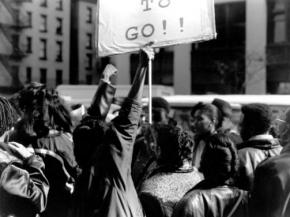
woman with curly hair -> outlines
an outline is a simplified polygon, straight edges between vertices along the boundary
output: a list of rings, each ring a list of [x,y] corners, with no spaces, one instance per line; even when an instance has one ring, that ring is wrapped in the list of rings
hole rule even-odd
[[[198,172],[196,168],[192,166],[192,152],[194,144],[193,141],[188,132],[184,131],[177,127],[161,124],[155,127],[157,145],[159,149],[159,153],[157,159],[157,166],[155,170],[153,170],[149,178],[142,183],[139,196],[147,217],[153,217],[158,216],[163,217],[170,217],[175,204],[181,199],[183,195],[203,178],[202,174]]]
[[[16,125],[14,130],[7,138],[7,140],[19,142],[26,146],[29,146],[33,148],[36,154],[40,155],[43,159],[45,164],[45,174],[51,186],[48,197],[48,203],[46,211],[40,215],[43,216],[66,217],[68,214],[71,197],[74,187],[74,182],[78,173],[78,168],[73,151],[73,143],[71,133],[71,119],[68,111],[60,101],[58,94],[55,90],[49,90],[42,84],[35,82],[28,85],[22,90],[19,93],[17,98],[19,107],[23,115]]]
[[[208,141],[207,147],[203,155],[200,167],[200,171],[204,174],[204,180],[197,184],[194,188],[187,192],[177,205],[173,213],[173,217],[236,217],[248,216],[248,210],[247,206],[248,200],[248,195],[247,191],[244,191],[233,186],[238,167],[238,155],[234,144],[227,135],[220,133],[211,136]]]

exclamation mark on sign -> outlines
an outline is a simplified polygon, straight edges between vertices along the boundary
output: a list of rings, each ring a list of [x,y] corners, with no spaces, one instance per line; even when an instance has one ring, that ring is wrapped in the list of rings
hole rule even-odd
[[[183,17],[181,17],[179,21],[180,21],[180,27],[181,27],[180,31],[183,32],[183,22],[184,24],[183,20],[184,22]]]
[[[166,24],[167,26],[166,20],[163,20],[162,25],[163,23],[163,29],[164,31],[163,33],[165,36],[166,32]]]

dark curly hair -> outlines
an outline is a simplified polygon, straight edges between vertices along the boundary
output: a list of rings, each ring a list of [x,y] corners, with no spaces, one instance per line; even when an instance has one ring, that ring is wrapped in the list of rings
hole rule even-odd
[[[214,179],[222,184],[227,180],[231,180],[233,181],[236,175],[238,168],[238,163],[239,163],[237,151],[235,146],[231,140],[227,135],[222,133],[218,133],[213,135],[209,138],[207,146],[201,160],[200,170],[204,175],[206,179]]]
[[[185,131],[178,127],[164,124],[157,124],[154,128],[157,144],[160,149],[161,154],[158,158],[158,162],[164,165],[171,167],[177,168],[183,165],[184,160],[192,161],[192,154],[193,150],[194,142],[190,134],[186,131]]]
[[[0,129],[0,136],[1,136],[15,124],[17,120],[18,116],[16,111],[7,99],[3,97],[0,97],[0,122],[1,120]]]
[[[18,95],[18,103],[19,107],[23,114],[22,119],[19,123],[19,127],[26,128],[27,134],[35,135],[40,138],[41,137],[48,135],[50,129],[53,129],[66,132],[71,132],[72,123],[71,118],[69,112],[66,108],[61,102],[57,91],[53,90],[49,90],[41,83],[34,82],[29,84],[20,91]]]

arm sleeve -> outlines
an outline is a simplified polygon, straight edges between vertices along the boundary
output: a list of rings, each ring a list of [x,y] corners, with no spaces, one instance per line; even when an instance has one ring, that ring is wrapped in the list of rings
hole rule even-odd
[[[120,172],[125,175],[131,167],[132,156],[133,152],[133,147],[136,137],[139,120],[141,113],[141,104],[131,99],[127,98],[124,102],[118,116],[112,121],[113,123],[112,129],[107,136],[107,138],[109,141],[111,149],[111,153],[116,164]]]
[[[14,164],[10,164],[6,167],[1,176],[1,183],[0,183],[2,190],[6,193],[15,197],[20,198],[27,199],[35,209],[37,213],[44,211],[47,203],[47,199],[49,187],[49,183],[43,173],[44,168],[44,164],[41,158],[33,154],[33,156],[27,159],[24,163],[24,168],[21,168]]]
[[[285,186],[285,182],[280,179],[281,177],[271,174],[270,170],[266,167],[261,165],[262,166],[258,166],[255,172],[254,185],[250,201],[250,216],[253,217],[276,216],[281,216],[280,209],[283,205],[282,195],[285,195],[285,190],[284,192],[283,186]]]

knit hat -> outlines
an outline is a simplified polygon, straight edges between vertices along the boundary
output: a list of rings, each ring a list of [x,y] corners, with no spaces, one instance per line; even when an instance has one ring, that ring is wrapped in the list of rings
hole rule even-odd
[[[215,98],[212,102],[212,104],[216,106],[220,111],[223,117],[226,117],[231,118],[232,114],[232,108],[230,104],[229,102],[228,104],[228,102],[218,98]]]
[[[170,106],[168,102],[164,98],[160,97],[153,97],[152,100],[152,108],[161,108],[165,109],[168,114],[170,111]]]
[[[268,105],[259,103],[251,103],[253,104],[249,104],[242,106],[242,112],[244,115],[244,121],[255,123],[264,127],[265,129],[270,127],[272,119],[272,113],[271,109]]]

